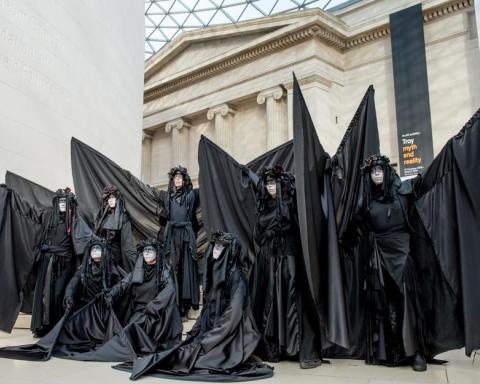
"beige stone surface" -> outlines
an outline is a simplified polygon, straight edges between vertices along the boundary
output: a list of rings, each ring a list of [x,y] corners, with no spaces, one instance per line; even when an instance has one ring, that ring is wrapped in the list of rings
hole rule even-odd
[[[325,364],[314,369],[302,370],[296,362],[284,362],[273,364],[275,369],[273,378],[261,381],[261,383],[310,384],[459,384],[477,384],[480,379],[480,361],[478,357],[472,365],[472,360],[466,357],[463,350],[454,350],[439,356],[450,361],[445,365],[429,365],[426,372],[419,373],[415,372],[409,367],[401,367],[393,368],[365,365],[363,361],[332,359],[330,364]],[[118,371],[111,369],[112,363],[84,362],[53,358],[46,362],[34,362],[0,359],[0,383],[17,384],[79,384],[88,383],[92,384],[109,382],[114,383],[129,383],[128,373]],[[29,330],[16,330],[11,334],[0,333],[0,347],[4,346],[25,344],[35,342]],[[141,379],[141,384],[158,383],[162,381],[157,378],[146,377]],[[183,324],[186,330],[191,328],[193,321]],[[180,383],[189,383],[184,381],[176,381]]]
[[[0,182],[7,168],[52,189],[72,185],[70,161],[70,139],[73,135],[102,151],[109,157],[138,176],[140,172],[143,77],[144,24],[143,3],[127,0],[70,1],[48,0],[0,0]]]
[[[193,133],[203,129],[214,140],[221,140],[215,135],[214,121],[196,123],[195,119],[214,107],[225,103],[235,108],[236,113],[230,117],[231,135],[234,144],[228,144],[232,156],[242,163],[247,162],[270,148],[269,133],[274,131],[273,124],[282,125],[281,120],[286,118],[286,135],[282,134],[283,127],[270,137],[283,137],[277,143],[292,138],[292,72],[296,73],[321,141],[329,153],[334,153],[365,92],[371,83],[374,87],[382,152],[389,156],[394,164],[398,162],[398,153],[392,59],[389,32],[389,14],[422,2],[430,96],[434,151],[438,153],[449,138],[458,132],[471,115],[480,107],[480,56],[473,1],[429,0],[364,0],[330,14],[319,10],[298,11],[290,17],[279,15],[231,25],[214,27],[182,34],[146,62],[145,71],[148,78],[146,83],[143,128],[149,132],[158,132],[169,121],[180,118],[191,119],[192,125],[189,146],[190,155],[187,166],[195,173],[198,169],[196,148],[200,135]],[[156,152],[151,156],[151,181],[154,185],[160,179],[155,173],[159,169],[166,170],[171,166],[165,153]],[[286,98],[274,103],[266,101],[254,103],[261,93],[284,86]],[[164,136],[155,134],[152,147],[165,147],[156,140],[169,140]]]

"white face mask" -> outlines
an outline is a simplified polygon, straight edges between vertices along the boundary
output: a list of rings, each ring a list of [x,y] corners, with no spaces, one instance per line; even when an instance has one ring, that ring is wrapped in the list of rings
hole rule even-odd
[[[144,248],[142,253],[143,255],[144,261],[148,264],[153,264],[156,260],[156,256],[157,256],[155,248],[152,246],[148,246]]]
[[[271,198],[276,198],[277,191],[277,187],[276,182],[275,180],[269,180],[270,181],[267,181],[266,186],[267,192],[273,197]]]
[[[371,170],[371,174],[370,174],[372,182],[376,185],[380,185],[383,183],[384,179],[384,172],[382,167],[378,165],[376,166],[374,166]]]
[[[102,256],[102,247],[98,245],[94,245],[91,249],[90,251],[90,255],[93,261],[98,263],[101,260]]]
[[[112,196],[110,196],[107,201],[110,208],[115,208],[116,204],[116,197]]]
[[[215,243],[213,251],[213,258],[216,260],[220,257],[225,247],[223,244],[219,243]]]
[[[174,177],[173,182],[174,180],[174,187],[177,188],[177,189],[182,187],[183,185],[183,176],[180,174],[176,174]]]
[[[66,198],[60,198],[58,202],[59,211],[62,212],[66,212],[66,207],[67,205]]]

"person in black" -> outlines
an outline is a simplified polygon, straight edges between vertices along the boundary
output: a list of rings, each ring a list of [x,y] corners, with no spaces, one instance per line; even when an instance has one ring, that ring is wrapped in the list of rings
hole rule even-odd
[[[298,226],[296,217],[295,182],[293,175],[284,171],[280,166],[261,169],[256,187],[257,214],[254,235],[256,246],[256,258],[253,279],[253,309],[257,325],[262,335],[262,339],[256,352],[263,360],[277,362],[283,359],[299,359],[301,368],[313,368],[321,364],[319,337],[314,331],[312,317],[306,307],[307,297],[306,290],[300,286],[301,274],[301,252]]]
[[[408,219],[408,197],[402,193],[402,184],[394,169],[390,166],[388,157],[380,155],[372,155],[365,162],[364,171],[364,193],[361,211],[361,218],[366,228],[369,246],[369,258],[367,268],[366,288],[367,302],[367,343],[366,362],[370,364],[399,365],[411,360],[414,371],[426,371],[424,332],[422,321],[423,317],[417,289],[418,283],[414,258],[412,257],[410,227]]]
[[[131,379],[136,379],[146,374],[164,377],[181,377],[185,380],[191,379],[206,381],[240,381],[272,377],[272,368],[252,360],[251,356],[260,338],[251,313],[248,290],[247,275],[250,267],[238,241],[231,233],[216,232],[211,237],[206,256],[206,270],[204,286],[204,305],[199,317],[183,342],[174,348],[156,353],[134,361],[133,364],[124,364],[117,368],[132,371]]]
[[[153,240],[141,241],[138,247],[138,256],[134,271],[130,273],[110,290],[105,298],[110,305],[123,299],[129,300],[127,316],[128,322],[124,329],[137,355],[151,353],[171,347],[181,341],[182,323],[176,302],[175,285],[172,270],[165,260],[162,243]]]
[[[198,189],[193,189],[192,183],[186,168],[178,166],[171,169],[169,173],[169,183],[167,191],[158,191],[158,195],[160,211],[160,222],[165,228],[163,234],[159,232],[158,238],[163,238],[165,250],[165,255],[174,272],[178,306],[184,321],[190,309],[199,310],[199,291],[196,250],[196,233],[198,226],[196,215],[196,209],[199,203],[199,196]]]
[[[34,272],[36,279],[33,300],[31,330],[37,336],[42,336],[50,331],[63,315],[64,311],[62,305],[65,289],[80,263],[83,251],[82,238],[74,236],[74,223],[76,231],[78,227],[77,206],[75,195],[67,188],[57,190],[52,201],[52,209],[41,212],[39,217],[45,228],[42,242],[40,246],[40,252],[34,266]],[[86,230],[86,224],[82,230]]]
[[[117,187],[115,186],[108,186],[103,189],[101,199],[101,205],[94,222],[94,231],[97,236],[106,239],[110,247],[115,262],[123,269],[127,272],[132,271],[136,260],[136,254],[135,243],[129,218],[124,201]]]
[[[126,276],[126,272],[116,263],[106,239],[100,239],[96,238],[91,241],[85,252],[82,263],[66,287],[63,302],[65,310],[77,309],[82,307],[98,297],[105,294],[116,284]]]

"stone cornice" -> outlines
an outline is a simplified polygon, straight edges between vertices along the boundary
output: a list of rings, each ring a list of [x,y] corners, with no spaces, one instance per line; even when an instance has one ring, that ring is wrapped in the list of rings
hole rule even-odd
[[[423,9],[423,15],[424,23],[426,24],[436,20],[442,17],[447,16],[458,11],[474,6],[474,0],[453,0],[446,3],[427,9]],[[390,35],[390,28],[389,24],[385,24],[347,39],[346,44],[346,49],[352,48],[386,37]]]
[[[334,48],[341,51],[352,49],[376,40],[382,39],[390,35],[390,28],[387,22],[370,30],[349,36],[347,32],[341,30],[325,24],[318,18],[307,24],[252,48],[245,49],[223,59],[200,67],[159,84],[150,87],[144,91],[144,102],[148,102],[191,84],[214,76],[218,73],[226,71],[275,52],[303,42],[314,37]],[[429,23],[438,19],[473,6],[475,0],[452,0],[423,10],[424,23]]]

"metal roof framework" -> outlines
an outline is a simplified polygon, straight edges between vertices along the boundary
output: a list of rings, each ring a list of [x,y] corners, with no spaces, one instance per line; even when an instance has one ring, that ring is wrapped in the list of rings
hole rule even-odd
[[[343,0],[145,0],[145,59],[147,59],[182,32],[205,27],[238,22],[280,13],[292,12],[305,9],[320,8],[326,11],[349,1]]]

